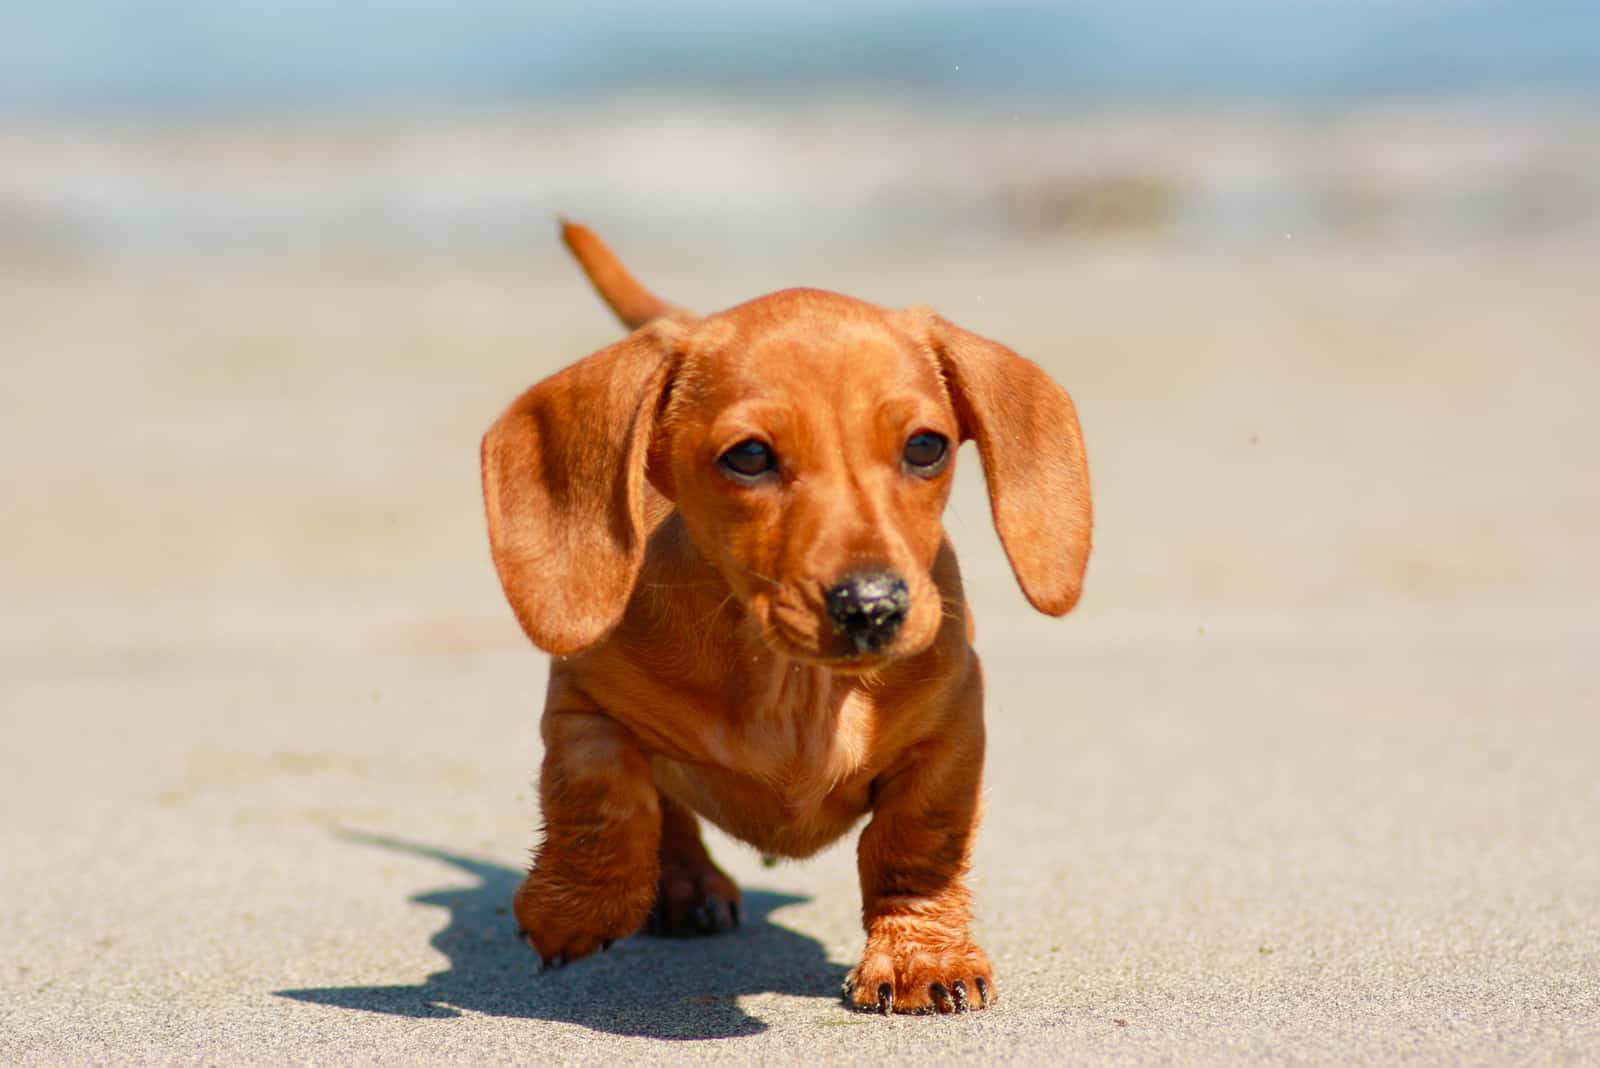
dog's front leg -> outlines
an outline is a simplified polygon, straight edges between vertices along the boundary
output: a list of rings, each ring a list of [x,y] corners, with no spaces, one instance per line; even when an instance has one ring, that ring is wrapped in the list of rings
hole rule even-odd
[[[858,856],[867,940],[862,960],[845,981],[845,997],[856,1008],[885,1013],[961,1012],[988,1006],[996,997],[992,968],[984,951],[973,942],[969,932],[971,899],[963,882],[977,825],[984,740],[980,713],[975,706],[940,736],[913,749],[906,764],[876,786],[873,817],[859,841]],[[970,694],[965,700],[982,702]]]
[[[514,914],[526,938],[547,967],[584,957],[637,930],[650,912],[658,877],[661,810],[648,759],[631,733],[581,695],[560,687],[554,679],[541,730],[546,750],[539,781],[544,820],[544,837],[532,868],[514,897]]]

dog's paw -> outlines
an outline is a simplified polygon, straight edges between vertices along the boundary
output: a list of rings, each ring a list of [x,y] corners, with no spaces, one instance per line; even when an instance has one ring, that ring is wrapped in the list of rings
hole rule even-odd
[[[650,934],[666,936],[690,936],[725,933],[741,923],[742,898],[738,886],[712,864],[698,871],[677,867],[664,869],[657,887],[655,902],[643,929]]]
[[[922,942],[909,937],[870,938],[861,963],[846,977],[843,992],[846,1003],[857,1010],[885,1014],[962,1013],[994,1005],[998,997],[990,963],[983,950],[966,938],[952,943]]]
[[[544,969],[556,968],[610,947],[613,942],[634,932],[639,927],[639,915],[645,908],[639,901],[622,901],[619,897],[591,896],[582,898],[542,885],[536,874],[524,881],[513,902],[513,911],[522,937],[538,957]]]

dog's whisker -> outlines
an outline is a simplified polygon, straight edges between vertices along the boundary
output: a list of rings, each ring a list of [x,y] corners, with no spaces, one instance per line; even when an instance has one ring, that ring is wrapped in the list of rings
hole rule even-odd
[[[703,627],[715,620],[729,604],[735,600],[736,595],[731,591],[698,621],[698,625]]]

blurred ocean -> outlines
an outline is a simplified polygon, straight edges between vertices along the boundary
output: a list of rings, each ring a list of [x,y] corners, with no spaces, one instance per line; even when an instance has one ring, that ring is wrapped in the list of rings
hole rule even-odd
[[[11,0],[0,6],[0,250],[72,249],[143,256],[195,249],[512,248],[547,239],[551,216],[567,211],[665,239],[708,231],[796,241],[960,239],[964,234],[1159,233],[1206,244],[1332,234],[1490,237],[1600,227],[1600,4],[1589,0],[1270,0],[1225,4],[1147,0],[1047,3],[868,0],[531,3],[508,0],[212,0]]]
[[[676,86],[712,93],[866,90],[996,96],[1049,107],[1260,102],[1324,106],[1389,96],[1587,94],[1600,90],[1600,5],[1590,0],[1262,0],[1229,4],[1151,0],[1040,3],[867,0],[632,2],[519,2],[515,0],[210,0],[10,0],[0,8],[0,110],[12,116],[111,115],[324,114],[330,110],[501,106],[566,100],[642,87]]]

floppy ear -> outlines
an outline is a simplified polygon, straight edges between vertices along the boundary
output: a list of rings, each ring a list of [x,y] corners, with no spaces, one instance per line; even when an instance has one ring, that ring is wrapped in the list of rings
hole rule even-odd
[[[1092,510],[1086,456],[1075,408],[1069,395],[1035,364],[1002,345],[973,334],[923,310],[926,343],[937,357],[951,394],[963,440],[976,440],[986,478],[995,525],[1019,585],[1034,608],[1051,615],[1065,614],[1078,600],[1091,543]]]
[[[575,652],[599,641],[621,618],[641,566],[646,539],[646,466],[658,408],[668,384],[676,327],[664,324],[647,327],[542,381],[523,393],[484,435],[481,452],[483,488],[493,559],[505,593],[525,632],[542,649],[557,655]]]

